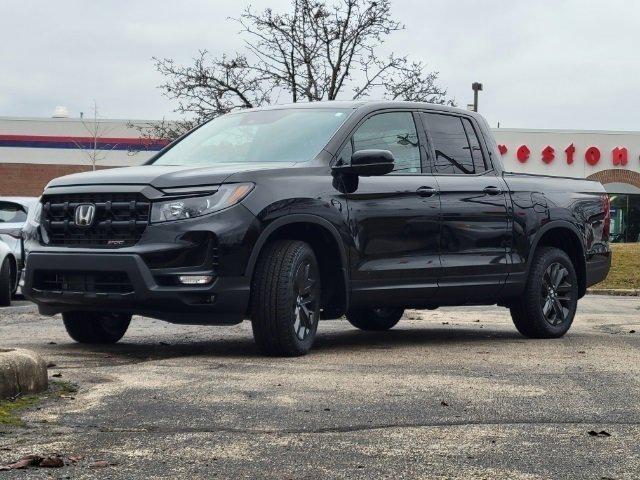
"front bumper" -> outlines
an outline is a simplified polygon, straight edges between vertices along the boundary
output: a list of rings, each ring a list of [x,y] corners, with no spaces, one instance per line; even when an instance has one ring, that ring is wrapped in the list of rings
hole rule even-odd
[[[238,324],[244,319],[249,299],[250,283],[248,277],[218,277],[211,284],[202,286],[160,286],[140,255],[110,252],[94,253],[48,253],[31,252],[28,256],[24,282],[23,294],[38,304],[41,313],[48,315],[74,310],[123,312],[147,316],[175,323],[196,324]],[[88,288],[76,289],[70,288],[58,289],[42,288],[38,275],[63,271],[71,275],[76,273],[80,276],[92,271],[95,275],[119,273],[127,276],[131,288],[118,292],[101,292]]]
[[[51,246],[42,241],[41,227],[25,228],[25,244],[26,258],[23,295],[39,305],[41,313],[51,315],[67,311],[111,311],[143,315],[176,323],[195,324],[236,324],[245,319],[249,300],[250,280],[247,273],[249,257],[260,230],[260,223],[245,207],[240,204],[214,214],[184,220],[149,225],[136,245],[120,248],[90,248]],[[215,281],[207,285],[181,285],[174,280],[180,275],[212,275]],[[96,288],[97,282],[112,281],[113,277],[127,280],[127,288],[117,291]],[[65,275],[61,282],[42,282],[42,276]],[[90,280],[85,282],[76,280],[83,277]]]

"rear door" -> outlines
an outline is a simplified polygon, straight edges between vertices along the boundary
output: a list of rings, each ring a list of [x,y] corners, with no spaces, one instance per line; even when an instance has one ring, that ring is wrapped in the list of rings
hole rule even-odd
[[[440,266],[438,238],[439,234],[438,216],[440,205],[436,182],[429,169],[425,171],[426,155],[424,134],[416,127],[417,113],[409,111],[384,111],[370,115],[356,128],[339,155],[342,162],[348,163],[353,152],[366,149],[382,149],[391,151],[395,158],[395,171],[383,176],[359,177],[356,189],[347,194],[349,224],[354,241],[354,253],[351,258],[352,304],[391,306],[426,305],[436,292]]]
[[[488,151],[473,117],[439,112],[423,112],[420,117],[426,129],[433,160],[432,170],[437,181],[440,194],[440,251],[442,267],[438,283],[440,287],[439,298],[444,303],[461,303],[468,301],[492,303],[508,276],[509,265],[507,255],[510,233],[506,196],[507,186],[501,177],[493,170]]]

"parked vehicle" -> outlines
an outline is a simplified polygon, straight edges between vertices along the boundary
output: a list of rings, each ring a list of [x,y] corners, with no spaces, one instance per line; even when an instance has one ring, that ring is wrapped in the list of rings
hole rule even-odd
[[[61,313],[67,330],[74,340],[91,343],[116,342],[125,334],[133,313],[178,323],[201,324],[236,324],[250,317],[256,343],[264,354],[297,355],[310,351],[320,319],[345,317],[362,330],[386,330],[396,325],[406,308],[432,309],[444,305],[499,305],[509,308],[517,330],[529,338],[562,337],[571,326],[577,306],[587,287],[605,279],[610,266],[608,198],[601,184],[585,180],[505,173],[498,148],[483,117],[467,111],[423,103],[330,102],[281,106],[233,113],[210,121],[164,149],[146,165],[70,175],[52,181],[43,193],[41,217],[27,225],[25,241],[29,251],[24,292],[46,315]]]
[[[0,197],[0,241],[6,243],[10,248],[17,263],[18,273],[17,280],[14,284],[12,296],[15,296],[18,287],[22,272],[23,257],[21,237],[21,232],[27,218],[29,210],[38,204],[38,198],[32,197]]]
[[[0,240],[0,306],[9,306],[11,303],[12,294],[17,283],[17,262],[9,246]]]

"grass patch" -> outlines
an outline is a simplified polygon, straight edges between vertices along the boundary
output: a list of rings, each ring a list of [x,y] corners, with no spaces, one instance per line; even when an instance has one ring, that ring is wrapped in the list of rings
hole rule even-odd
[[[39,395],[29,395],[18,398],[14,400],[4,400],[0,401],[0,426],[4,425],[9,426],[22,426],[23,423],[19,415],[21,411],[34,405],[40,402],[44,394]]]
[[[48,390],[39,394],[20,396],[12,400],[0,400],[0,426],[23,426],[24,424],[20,416],[23,411],[40,403],[48,399],[58,398],[76,393],[78,389],[76,385],[70,382],[60,381],[51,381],[50,386]]]
[[[612,264],[611,269],[606,279],[602,282],[593,286],[593,288],[612,289],[640,289],[640,243],[617,243],[611,244],[612,254]]]

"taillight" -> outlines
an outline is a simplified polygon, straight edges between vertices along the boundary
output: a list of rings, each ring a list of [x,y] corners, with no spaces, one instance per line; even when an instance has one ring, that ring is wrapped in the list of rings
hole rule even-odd
[[[609,240],[611,219],[610,200],[608,194],[604,194],[601,196],[604,213],[604,218],[602,236],[602,240],[606,242]]]

